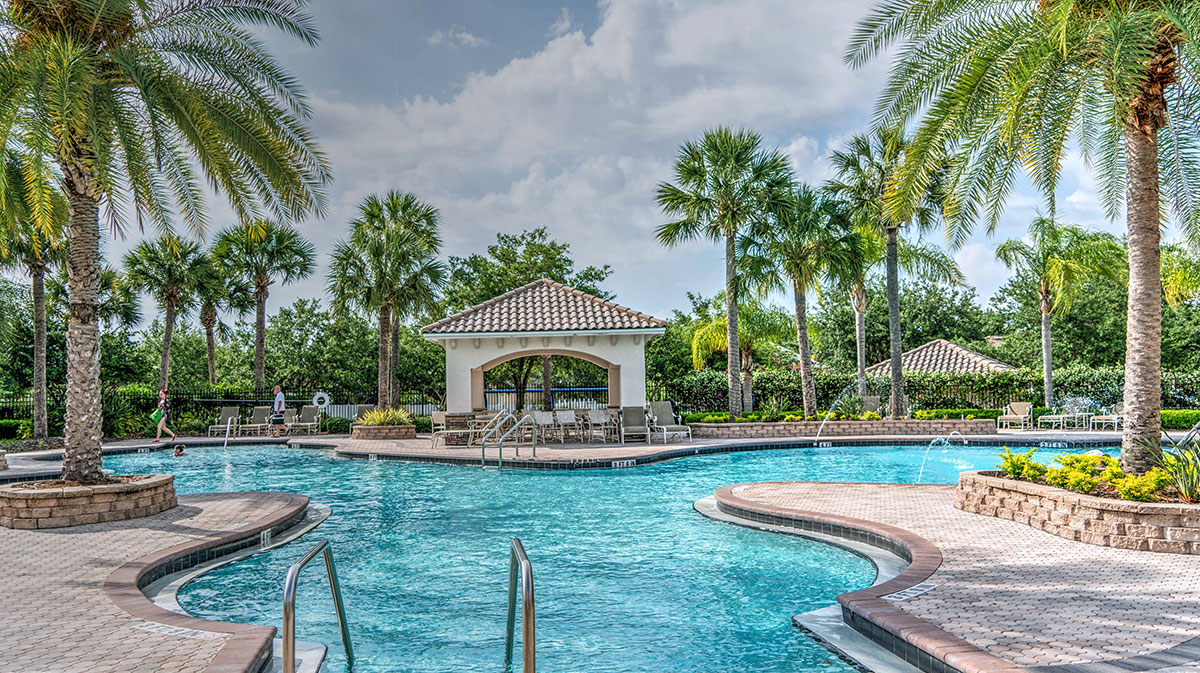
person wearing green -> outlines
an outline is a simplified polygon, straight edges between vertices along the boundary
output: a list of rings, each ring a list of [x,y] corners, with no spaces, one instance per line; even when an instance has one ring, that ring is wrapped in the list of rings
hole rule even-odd
[[[172,442],[176,439],[176,434],[167,427],[170,417],[170,403],[168,397],[168,391],[162,388],[159,392],[159,399],[157,407],[155,411],[151,416],[157,425],[157,434],[154,442],[157,443],[161,441],[161,436],[164,430],[171,435]]]

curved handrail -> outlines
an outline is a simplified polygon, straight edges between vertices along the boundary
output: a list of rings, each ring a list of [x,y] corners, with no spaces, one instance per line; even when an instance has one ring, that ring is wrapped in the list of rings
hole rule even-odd
[[[322,551],[324,560],[347,660],[352,663],[354,656],[339,583],[328,539],[319,542],[289,568],[284,584],[283,603],[283,673],[295,673],[295,600],[300,571]]]
[[[533,574],[531,564],[519,538],[513,538],[511,543],[507,623],[505,654],[505,669],[511,671],[512,654],[515,626],[516,592],[518,568],[521,576],[522,610],[522,623],[523,673],[535,673],[535,618]]]
[[[228,441],[232,425],[236,419],[236,417],[232,416],[227,419],[225,437],[224,442],[223,449],[227,449],[228,445]]]
[[[504,423],[511,418],[515,418],[514,414],[506,411],[503,415],[496,415],[499,421],[487,431],[481,440],[481,467],[486,467],[486,441],[496,432],[502,428]]]
[[[498,443],[498,469],[502,469],[503,455],[503,447],[505,439],[511,435],[515,431],[528,421],[534,423],[534,417],[527,415],[518,420],[512,427],[499,438]],[[533,456],[536,457],[536,453],[537,433],[535,428],[533,440]]]

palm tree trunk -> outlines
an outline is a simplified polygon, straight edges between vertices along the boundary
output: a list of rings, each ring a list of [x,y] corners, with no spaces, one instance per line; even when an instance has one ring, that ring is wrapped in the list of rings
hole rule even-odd
[[[794,282],[795,317],[801,372],[802,395],[804,414],[807,416],[816,414],[816,397],[807,327],[806,293],[798,282]]]
[[[378,322],[378,350],[377,373],[377,408],[382,409],[390,408],[391,403],[390,396],[390,356],[389,352],[390,338],[391,306],[386,304],[380,308]]]
[[[1040,300],[1041,306],[1041,326],[1042,348],[1044,391],[1044,398],[1045,406],[1052,407],[1054,399],[1052,360],[1051,324],[1050,313],[1052,304],[1048,296],[1042,296]]]
[[[173,302],[167,302],[165,306],[165,311],[163,341],[161,353],[159,389],[168,389],[168,381],[171,343],[175,324],[175,308]]]
[[[47,330],[44,280],[45,266],[34,266],[29,269],[32,280],[32,292],[34,319],[33,406],[33,439],[41,439],[47,437],[48,431],[46,364],[46,348]]]
[[[738,305],[735,285],[736,277],[736,235],[727,235],[726,246],[726,277],[725,288],[727,311],[727,361],[729,388],[728,396],[730,420],[735,419],[742,412],[741,376],[738,322]]]
[[[69,242],[68,281],[70,308],[66,339],[67,365],[65,440],[62,479],[85,483],[102,483],[105,479],[101,469],[101,444],[102,426],[99,353],[100,333],[98,316],[100,269],[98,201],[91,193],[89,177],[81,162],[62,161],[64,187],[69,203]]]
[[[215,307],[207,303],[201,308],[200,319],[205,331],[206,345],[207,369],[208,380],[210,385],[216,385],[215,356],[215,338],[214,333],[216,318],[216,312]]]
[[[742,383],[741,387],[742,397],[742,412],[752,412],[755,406],[754,402],[753,387],[752,354],[748,352],[742,354],[741,363],[741,369]]]
[[[856,358],[858,390],[860,399],[865,399],[867,393],[866,378],[865,329],[866,289],[865,284],[856,284],[852,291],[852,303],[855,314]]]
[[[266,320],[265,316],[268,293],[265,284],[260,284],[255,291],[256,308],[255,327],[255,351],[254,374],[255,388],[260,391],[264,389],[265,379],[265,336]]]
[[[891,388],[891,406],[893,418],[901,418],[906,415],[904,382],[902,368],[902,350],[899,309],[897,228],[888,226],[886,244],[886,279],[889,316]]]
[[[554,406],[552,395],[552,364],[550,355],[541,355],[540,359],[542,379],[542,409],[548,411],[553,410]]]
[[[1157,446],[1161,438],[1161,309],[1162,295],[1160,263],[1160,209],[1157,134],[1130,127],[1126,129],[1127,180],[1127,226],[1129,269],[1128,301],[1124,391],[1125,426],[1122,441],[1121,465],[1128,472],[1143,473],[1152,467],[1159,451],[1142,445],[1138,440],[1146,440]]]
[[[389,401],[394,404],[398,404],[400,394],[399,387],[399,332],[400,320],[397,318],[390,321],[389,371],[388,369],[389,390]]]

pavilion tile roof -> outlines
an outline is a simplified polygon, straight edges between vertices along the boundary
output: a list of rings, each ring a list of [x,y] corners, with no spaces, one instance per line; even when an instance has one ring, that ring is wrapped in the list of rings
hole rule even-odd
[[[422,328],[422,333],[447,334],[541,332],[575,332],[664,328],[666,322],[550,280],[542,278]]]
[[[936,339],[902,354],[901,363],[903,371],[920,372],[984,373],[1015,370],[1013,366],[978,353],[943,339]],[[890,359],[866,368],[867,374],[878,375],[887,374],[890,370]]]

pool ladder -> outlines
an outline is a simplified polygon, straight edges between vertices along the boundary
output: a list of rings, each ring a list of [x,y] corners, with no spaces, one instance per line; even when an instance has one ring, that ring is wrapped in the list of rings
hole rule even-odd
[[[352,664],[354,659],[348,624],[343,603],[341,591],[329,541],[321,540],[301,558],[290,567],[285,578],[283,596],[283,673],[295,673],[296,668],[295,655],[295,609],[296,591],[301,570],[319,554],[323,555],[327,575],[333,597],[335,610],[341,633],[344,649],[348,663]]]
[[[519,538],[513,538],[510,547],[510,565],[508,595],[507,625],[505,647],[505,671],[511,671],[514,640],[516,609],[516,601],[518,574],[520,575],[522,600],[522,673],[535,673],[535,616],[533,576],[531,564]]]

